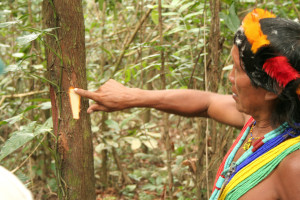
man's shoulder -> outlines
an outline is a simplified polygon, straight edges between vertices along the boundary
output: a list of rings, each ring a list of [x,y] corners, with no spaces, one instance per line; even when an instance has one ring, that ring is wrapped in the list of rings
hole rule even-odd
[[[300,200],[300,195],[299,197],[300,189],[300,180],[299,182],[300,176],[300,150],[296,150],[284,158],[282,161],[274,171],[277,176],[275,180],[276,180],[276,184],[277,192],[279,193],[280,199],[287,199]]]
[[[278,167],[278,172],[281,174],[279,175],[296,174],[300,175],[300,150],[296,150],[284,158],[281,163],[280,163]]]

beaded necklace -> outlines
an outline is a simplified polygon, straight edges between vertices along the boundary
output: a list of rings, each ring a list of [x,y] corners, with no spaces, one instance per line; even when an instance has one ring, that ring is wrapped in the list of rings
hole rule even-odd
[[[227,158],[223,160],[224,164],[221,173],[217,175],[218,179],[215,183],[215,186],[210,200],[218,199],[219,194],[220,194],[227,184],[232,178],[237,173],[246,166],[252,161],[266,152],[279,144],[286,139],[286,135],[290,132],[291,128],[287,128],[287,123],[282,124],[281,126],[274,130],[268,133],[254,142],[252,146],[236,161],[238,162],[232,162],[233,158],[248,134],[250,133],[251,128],[253,125],[253,119],[250,119],[246,125],[248,126],[244,132],[245,126],[238,138],[240,140],[235,142],[234,146],[230,149],[232,149]],[[252,125],[249,127],[250,123]],[[256,152],[259,148],[260,150]],[[223,166],[221,165],[220,169]]]
[[[233,172],[229,180],[230,181],[235,174],[239,172],[242,168],[246,166],[254,160],[278,145],[288,138],[290,135],[287,133],[291,132],[292,128],[286,128],[283,133],[279,134],[280,135],[274,134],[273,137],[268,141],[266,142],[265,143],[263,139],[260,143],[259,141],[260,144],[263,143],[259,149],[257,148],[251,148],[251,151],[247,152],[248,154],[245,153],[237,162],[237,164],[234,174]],[[300,134],[297,134],[292,137],[298,136]],[[268,137],[267,134],[266,137]]]
[[[284,158],[288,155],[296,150],[300,149],[300,136],[287,140],[283,142],[252,162],[237,173],[228,184],[220,195],[219,199],[224,200],[222,199],[227,199],[234,200],[239,198],[269,175]]]
[[[236,166],[240,166],[241,163],[247,158],[251,155],[261,146],[265,143],[277,136],[287,127],[287,124],[285,122],[284,124],[280,126],[276,129],[268,133],[261,138],[261,140],[259,140],[252,144],[254,145],[250,147],[249,148],[236,162],[232,162],[229,168],[225,168],[222,173],[223,176],[225,176],[225,178],[222,184],[222,186],[220,192],[221,194],[222,192],[222,191],[230,180],[233,174],[235,174],[236,168]],[[255,121],[254,121],[251,126],[248,134],[250,133],[251,129],[255,123]],[[245,162],[244,161],[244,165],[243,166],[247,165],[249,160]],[[271,146],[266,148],[266,151],[270,149],[272,147]],[[275,144],[276,145],[280,143]]]
[[[280,136],[288,134],[283,130],[287,128],[287,123],[284,123],[276,129],[273,130],[265,135],[255,142],[253,144],[236,162],[235,164],[237,167],[234,172],[229,176],[231,176],[236,173],[237,169],[239,169],[246,165],[251,161],[250,159],[253,158],[252,160],[256,158],[263,154],[263,153],[276,146],[283,141],[283,138]],[[265,151],[256,151],[257,149],[263,150]],[[228,169],[223,170],[226,172]],[[276,140],[281,139],[280,141]],[[277,141],[277,142],[274,143],[274,141]],[[281,132],[284,131],[284,133]]]

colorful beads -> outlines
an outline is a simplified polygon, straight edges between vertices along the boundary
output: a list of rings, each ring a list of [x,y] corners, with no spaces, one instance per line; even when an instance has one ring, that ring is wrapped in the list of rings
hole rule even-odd
[[[258,137],[254,138],[253,135],[253,129],[256,123],[254,120],[253,124],[252,124],[249,133],[250,131],[250,137],[246,143],[245,143],[243,147],[244,151],[246,151],[251,147],[253,139],[254,141],[254,139],[258,139],[261,137]]]

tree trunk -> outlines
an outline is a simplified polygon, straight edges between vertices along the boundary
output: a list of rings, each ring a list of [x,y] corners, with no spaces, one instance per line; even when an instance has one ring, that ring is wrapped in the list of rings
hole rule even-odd
[[[45,36],[45,49],[47,62],[48,76],[50,84],[50,95],[52,107],[52,113],[54,129],[54,133],[57,138],[57,142],[55,146],[57,154],[57,160],[59,164],[57,169],[59,192],[60,199],[74,199],[95,200],[95,184],[93,160],[93,152],[91,132],[90,119],[86,112],[88,105],[87,99],[81,98],[81,111],[79,120],[73,119],[69,101],[68,90],[70,86],[83,88],[87,87],[85,67],[85,41],[84,22],[82,4],[81,0],[43,0],[43,22],[44,28],[57,28],[48,35]]]

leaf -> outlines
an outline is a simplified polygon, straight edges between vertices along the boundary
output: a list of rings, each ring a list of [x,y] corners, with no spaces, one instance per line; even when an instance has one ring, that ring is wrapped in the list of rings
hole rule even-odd
[[[176,16],[179,14],[176,12],[169,12],[165,13],[162,13],[162,16]]]
[[[111,52],[107,49],[102,46],[99,46],[103,51],[107,53],[110,57],[107,58],[112,58],[113,56]]]
[[[157,10],[152,10],[151,14],[151,18],[153,22],[157,25],[159,22],[159,15]]]
[[[1,17],[2,16],[6,14],[9,14],[13,11],[9,10],[1,10],[0,13]]]
[[[13,53],[12,56],[17,58],[21,58],[26,54],[22,53]]]
[[[25,126],[21,126],[19,131],[17,131],[13,132],[11,137],[6,141],[0,153],[0,161],[28,142],[35,138],[37,136],[43,133],[49,132],[53,129],[51,129],[52,125],[52,118],[50,118],[42,125],[37,125],[35,120]]]
[[[134,150],[139,149],[141,146],[141,142],[138,138],[134,138],[131,142],[131,149]]]
[[[199,15],[202,15],[203,13],[203,11],[197,11],[199,12],[191,13],[189,14],[184,17],[184,21],[185,20],[192,17]]]
[[[11,118],[4,120],[2,120],[10,124],[13,124],[23,119],[23,114],[18,114],[20,115],[17,115]]]
[[[152,139],[149,139],[141,142],[149,148],[149,149],[153,149],[158,147],[158,142],[156,140]]]
[[[103,152],[101,151],[107,148],[106,147],[104,143],[101,143],[95,147],[95,151],[98,153],[99,153]]]
[[[138,149],[139,148],[140,148],[142,143],[141,143],[140,139],[133,137],[123,137],[122,139],[124,140],[131,145],[131,149],[134,150]]]
[[[34,128],[35,122],[33,122],[31,123],[21,130],[13,133],[13,134],[5,143],[0,153],[0,161],[4,158],[9,155],[16,150],[34,138],[33,130]]]
[[[21,21],[17,20],[18,21],[13,21],[0,23],[0,28],[2,28],[16,24],[21,23]]]
[[[1,59],[0,60],[0,76],[2,74],[5,68],[5,65]]]
[[[17,38],[17,42],[19,45],[23,45],[28,43],[38,38],[42,33],[33,33],[28,35],[22,36]]]
[[[125,72],[125,83],[129,82],[131,79],[131,69],[127,69]]]
[[[114,148],[118,148],[119,147],[118,143],[117,143],[112,140],[108,140],[110,139],[106,140],[107,145],[114,147]]]
[[[113,129],[117,132],[121,131],[120,130],[119,124],[115,121],[113,120],[108,119],[110,120],[106,120],[105,122],[108,126],[109,128]]]
[[[157,189],[157,186],[154,185],[149,183],[149,184],[144,185],[142,188],[143,190],[147,190],[154,191]]]
[[[126,191],[127,189],[129,192],[133,192],[136,188],[136,185],[127,185],[126,187]]]
[[[7,124],[9,122],[4,121],[0,121],[0,126]]]
[[[146,135],[148,135],[155,138],[161,138],[161,133],[147,132],[146,131]]]
[[[130,116],[123,120],[120,125],[120,129],[124,129],[122,128],[130,121],[137,116],[134,114]]]
[[[187,3],[183,5],[182,4],[178,11],[179,12],[181,13],[187,9],[195,4],[196,3],[192,1],[192,2]]]
[[[182,4],[181,0],[173,0],[170,5],[171,7],[175,8],[182,5]]]
[[[152,54],[154,55],[150,55],[142,58],[142,62],[143,61],[147,59],[153,58],[153,59],[160,56],[160,54]]]
[[[240,21],[237,15],[236,15],[234,3],[230,6],[229,10],[229,14],[227,15],[223,13],[220,13],[220,17],[222,17],[225,21],[226,26],[233,32],[236,32],[240,25]]]
[[[179,26],[175,28],[166,33],[166,35],[171,35],[171,34],[186,30],[185,26]]]
[[[33,68],[37,70],[40,70],[44,68],[45,67],[41,64],[37,65],[32,65]]]
[[[160,74],[158,74],[156,75],[146,82],[149,83],[160,77]]]
[[[24,113],[31,110],[36,108],[37,107],[39,106],[35,105],[30,105],[32,106],[28,106],[23,112]]]
[[[227,4],[231,4],[233,0],[221,0]]]
[[[232,64],[227,66],[226,66],[222,68],[223,71],[230,70],[232,70],[233,66]]]
[[[103,9],[104,0],[97,0],[98,2],[100,11],[104,10]]]
[[[59,28],[61,27],[52,27],[54,28],[49,28],[41,30],[41,32],[50,32]]]
[[[36,136],[42,133],[51,132],[53,129],[52,130],[53,126],[53,122],[52,117],[51,117],[47,119],[43,125],[38,125],[34,132]]]
[[[50,101],[48,102],[44,102],[40,104],[39,105],[40,109],[43,110],[47,110],[51,108],[52,106],[51,107],[51,102]]]

